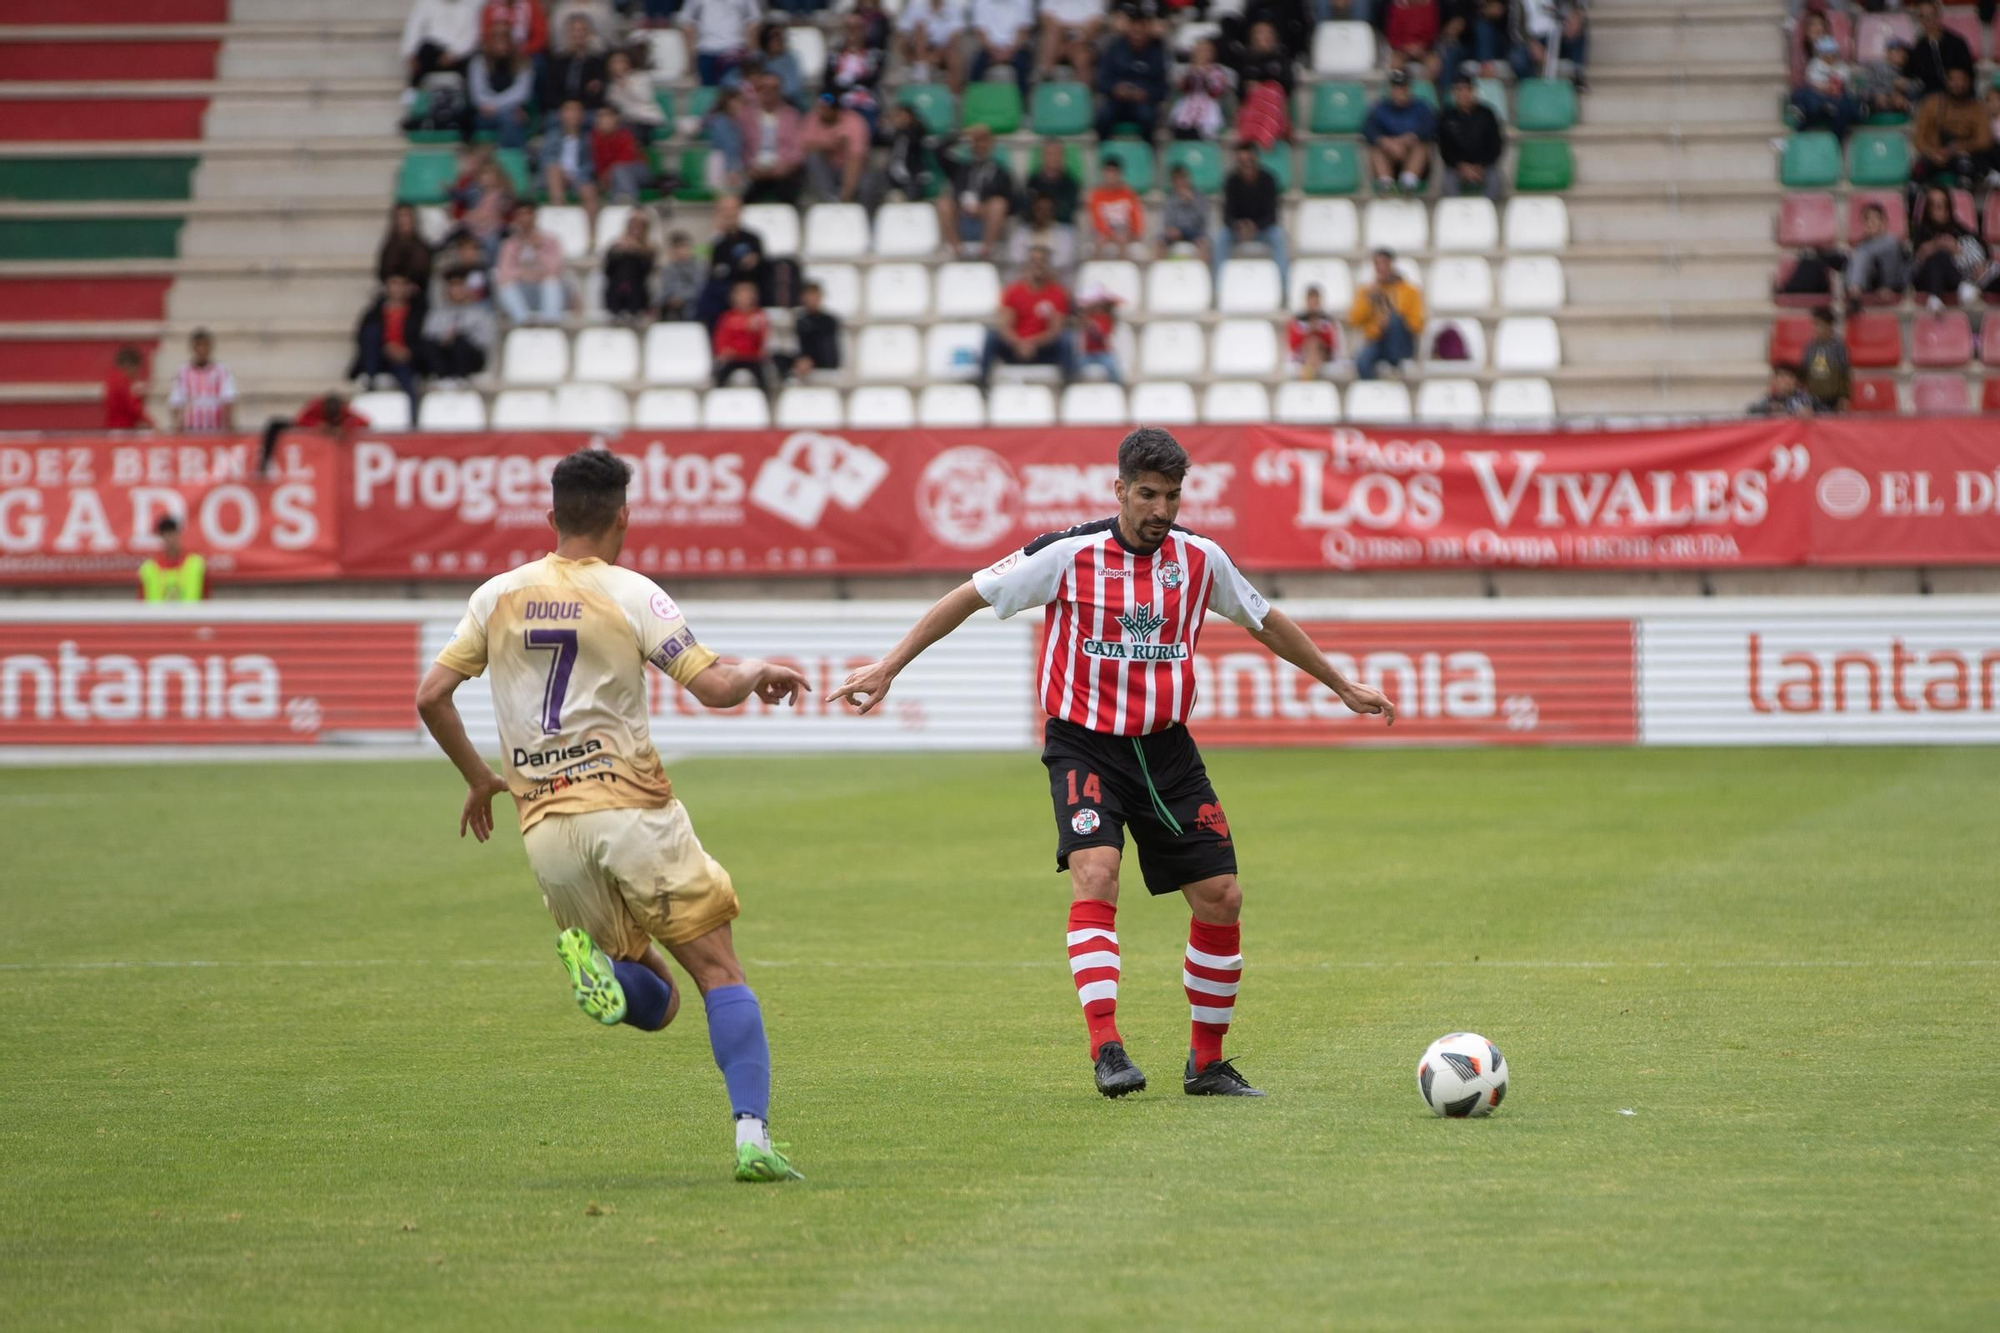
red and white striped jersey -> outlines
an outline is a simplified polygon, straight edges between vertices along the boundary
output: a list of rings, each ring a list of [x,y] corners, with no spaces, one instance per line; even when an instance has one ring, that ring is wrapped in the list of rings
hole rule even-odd
[[[1157,550],[1143,553],[1126,544],[1114,517],[1043,536],[972,577],[976,589],[1003,619],[1034,605],[1046,605],[1046,641],[1039,666],[1041,700],[1047,713],[1100,733],[1123,736],[1148,734],[1187,720],[1195,701],[1194,649],[1209,609],[1249,629],[1260,629],[1270,608],[1218,543],[1175,526]]]
[[[220,363],[212,362],[205,366],[184,365],[175,373],[168,401],[170,406],[182,409],[184,431],[219,431],[227,428],[226,407],[237,399],[237,389],[231,372]]]

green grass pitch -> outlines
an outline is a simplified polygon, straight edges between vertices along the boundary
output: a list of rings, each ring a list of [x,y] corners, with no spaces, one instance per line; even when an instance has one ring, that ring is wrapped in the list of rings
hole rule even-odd
[[[1185,906],[1146,898],[1127,868],[1121,1025],[1154,1090],[1117,1104],[1092,1092],[1078,1007],[1061,955],[1065,904],[1041,768],[1033,755],[683,761],[674,775],[709,848],[733,870],[746,905],[736,937],[772,1030],[776,1127],[810,1180],[755,1188],[729,1180],[729,1123],[697,1002],[663,1035],[595,1028],[575,1011],[514,832],[483,848],[454,836],[461,787],[444,762],[0,770],[0,1326],[134,1330],[295,1328],[1072,1329],[1983,1330],[1999,1316],[2000,1183],[2000,753],[1990,750],[1705,751],[1216,753],[1211,760],[1243,857],[1246,978],[1229,1047],[1271,1096],[1262,1103],[1185,1099],[1174,1085],[1187,1034],[1178,974]],[[1506,1105],[1486,1122],[1436,1121],[1418,1100],[1412,1066],[1432,1037],[1466,1027],[1494,1039],[1514,1069]]]

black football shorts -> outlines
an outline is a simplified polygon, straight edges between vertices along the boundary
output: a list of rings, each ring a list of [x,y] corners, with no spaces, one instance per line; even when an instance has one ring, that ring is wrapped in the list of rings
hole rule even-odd
[[[1043,762],[1048,770],[1058,834],[1057,869],[1066,872],[1072,851],[1089,847],[1123,847],[1125,829],[1130,828],[1146,887],[1154,896],[1176,892],[1186,884],[1236,872],[1237,865],[1228,823],[1192,736],[1181,724],[1141,737],[1122,737],[1095,732],[1055,717],[1046,723]]]

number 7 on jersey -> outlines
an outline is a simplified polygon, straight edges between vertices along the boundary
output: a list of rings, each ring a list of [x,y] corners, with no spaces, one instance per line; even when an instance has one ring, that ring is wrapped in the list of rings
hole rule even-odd
[[[561,712],[567,688],[578,653],[578,633],[573,629],[530,628],[525,631],[525,647],[529,650],[553,650],[543,697],[542,720],[544,735],[554,735],[561,731]]]

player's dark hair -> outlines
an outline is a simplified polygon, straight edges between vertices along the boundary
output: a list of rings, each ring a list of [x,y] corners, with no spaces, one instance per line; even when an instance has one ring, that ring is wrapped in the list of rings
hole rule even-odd
[[[1184,477],[1190,461],[1186,452],[1170,433],[1161,428],[1148,426],[1135,429],[1126,436],[1119,446],[1118,459],[1120,478],[1129,483],[1143,473],[1158,473],[1177,483]]]
[[[172,515],[166,515],[157,521],[154,527],[155,536],[163,537],[171,532],[178,532],[181,527],[179,520]]]
[[[605,450],[582,449],[564,458],[556,467],[552,475],[554,521],[560,535],[591,536],[605,531],[615,520],[619,509],[626,503],[626,489],[633,473],[629,465]]]

